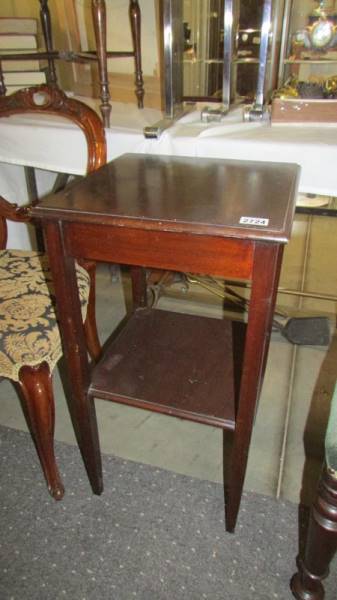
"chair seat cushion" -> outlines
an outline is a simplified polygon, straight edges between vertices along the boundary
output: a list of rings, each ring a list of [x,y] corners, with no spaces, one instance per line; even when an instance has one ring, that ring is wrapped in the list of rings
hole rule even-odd
[[[52,371],[62,354],[61,343],[55,312],[55,304],[52,281],[47,256],[33,251],[7,250],[0,250],[0,376],[8,378],[15,381],[19,381],[19,371],[22,366],[35,366],[46,361]],[[83,319],[85,317],[90,285],[89,274],[77,264],[76,268],[78,285]]]

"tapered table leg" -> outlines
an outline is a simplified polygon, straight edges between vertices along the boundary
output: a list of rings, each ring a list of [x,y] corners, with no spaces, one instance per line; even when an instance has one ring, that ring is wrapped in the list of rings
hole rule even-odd
[[[45,46],[47,51],[50,52],[53,50],[52,29],[50,13],[48,4],[48,0],[39,0],[41,6],[40,13],[40,17],[43,35],[44,36]],[[48,83],[55,85],[57,84],[57,78],[55,64],[54,59],[50,58],[48,60]]]
[[[77,440],[94,494],[99,494],[103,491],[102,468],[95,408],[93,401],[88,398],[88,392],[90,377],[86,343],[76,279],[75,263],[74,259],[66,254],[63,244],[63,232],[57,223],[48,223],[45,228],[45,234],[46,246],[55,289],[56,305],[63,308],[58,313],[64,355],[68,370],[71,375],[69,382],[71,393],[69,399],[69,408]]]
[[[107,61],[107,46],[106,23],[106,5],[105,0],[92,0],[92,12],[95,36],[97,52],[98,62],[101,96],[101,103],[100,107],[105,127],[109,127],[111,110],[108,78]]]
[[[138,0],[130,0],[129,9],[129,13],[131,28],[135,65],[135,80],[136,88],[135,92],[138,104],[138,108],[143,108],[144,104],[144,85],[142,72],[141,49],[141,13]]]
[[[258,400],[261,389],[269,344],[278,280],[283,249],[275,245],[260,244],[255,247],[254,256],[251,297],[250,302],[240,389],[239,408],[236,421],[226,494],[226,530],[234,532],[241,499],[248,458],[249,447]]]

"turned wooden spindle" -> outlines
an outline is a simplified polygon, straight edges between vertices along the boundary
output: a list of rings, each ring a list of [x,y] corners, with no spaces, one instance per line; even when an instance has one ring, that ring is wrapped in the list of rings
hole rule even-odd
[[[293,577],[291,581],[291,589],[294,595],[297,600],[322,600],[325,595],[322,580],[328,576],[330,563],[337,549],[337,480],[336,473],[332,474],[326,467],[324,467],[319,484],[317,496],[311,511],[307,538],[305,548],[304,557],[299,557],[297,561],[298,571]]]
[[[100,94],[101,102],[100,107],[105,127],[109,127],[110,123],[111,106],[109,102],[110,98],[107,65],[107,56],[106,15],[106,7],[105,0],[92,0],[92,12],[95,36],[97,52],[99,76],[101,95]]]
[[[47,52],[52,52],[53,50],[52,29],[50,13],[48,4],[48,0],[39,0],[41,8],[40,9],[40,17],[42,29],[45,45]],[[49,57],[48,60],[48,83],[53,85],[57,85],[57,77],[56,72],[55,63],[53,58]]]
[[[130,20],[135,64],[135,83],[136,87],[135,92],[137,98],[138,108],[144,108],[144,85],[142,72],[141,49],[141,14],[138,0],[130,0],[129,9],[129,16]]]

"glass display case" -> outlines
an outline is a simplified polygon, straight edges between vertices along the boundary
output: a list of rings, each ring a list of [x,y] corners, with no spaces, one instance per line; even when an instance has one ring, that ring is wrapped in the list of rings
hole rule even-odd
[[[162,29],[164,54],[163,63],[163,82],[165,90],[165,122],[145,132],[150,137],[157,137],[162,129],[170,126],[171,121],[181,116],[186,108],[186,102],[212,102],[221,104],[220,108],[205,107],[201,114],[202,120],[216,120],[223,117],[233,105],[243,104],[243,119],[256,120],[269,116],[268,105],[273,98],[272,120],[276,124],[278,103],[273,101],[283,96],[282,87],[287,84],[286,97],[337,99],[337,0],[161,0],[163,18]],[[335,105],[324,104],[325,111],[335,111]],[[306,83],[299,89],[291,84],[300,81]],[[314,119],[319,108],[315,106],[315,115],[308,115],[309,121]],[[284,113],[283,104],[279,112],[284,121]],[[330,113],[324,116],[330,122]],[[302,110],[301,117],[308,120]],[[293,118],[296,111],[292,110]]]
[[[331,78],[337,75],[337,0],[286,0],[285,8],[278,83],[279,87],[293,78],[314,85]]]
[[[262,32],[264,24],[264,12],[266,3],[270,5],[267,57],[268,66],[265,79],[264,91],[268,92],[275,86],[277,77],[277,65],[275,70],[275,53],[279,48],[283,2],[275,0],[268,3],[264,0],[183,0],[184,51],[183,56],[183,94],[187,99],[204,98],[208,101],[223,101],[227,91],[223,89],[229,86],[230,103],[254,100],[258,81]],[[231,63],[226,65],[226,60]]]

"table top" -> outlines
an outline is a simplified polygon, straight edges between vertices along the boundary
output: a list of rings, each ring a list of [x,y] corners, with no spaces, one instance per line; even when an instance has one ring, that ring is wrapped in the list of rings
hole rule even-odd
[[[169,231],[271,241],[287,242],[290,236],[300,168],[295,164],[165,156],[138,154],[125,154],[79,181],[70,184],[64,191],[46,198],[32,211],[35,217],[85,223],[112,225],[158,231]]]

